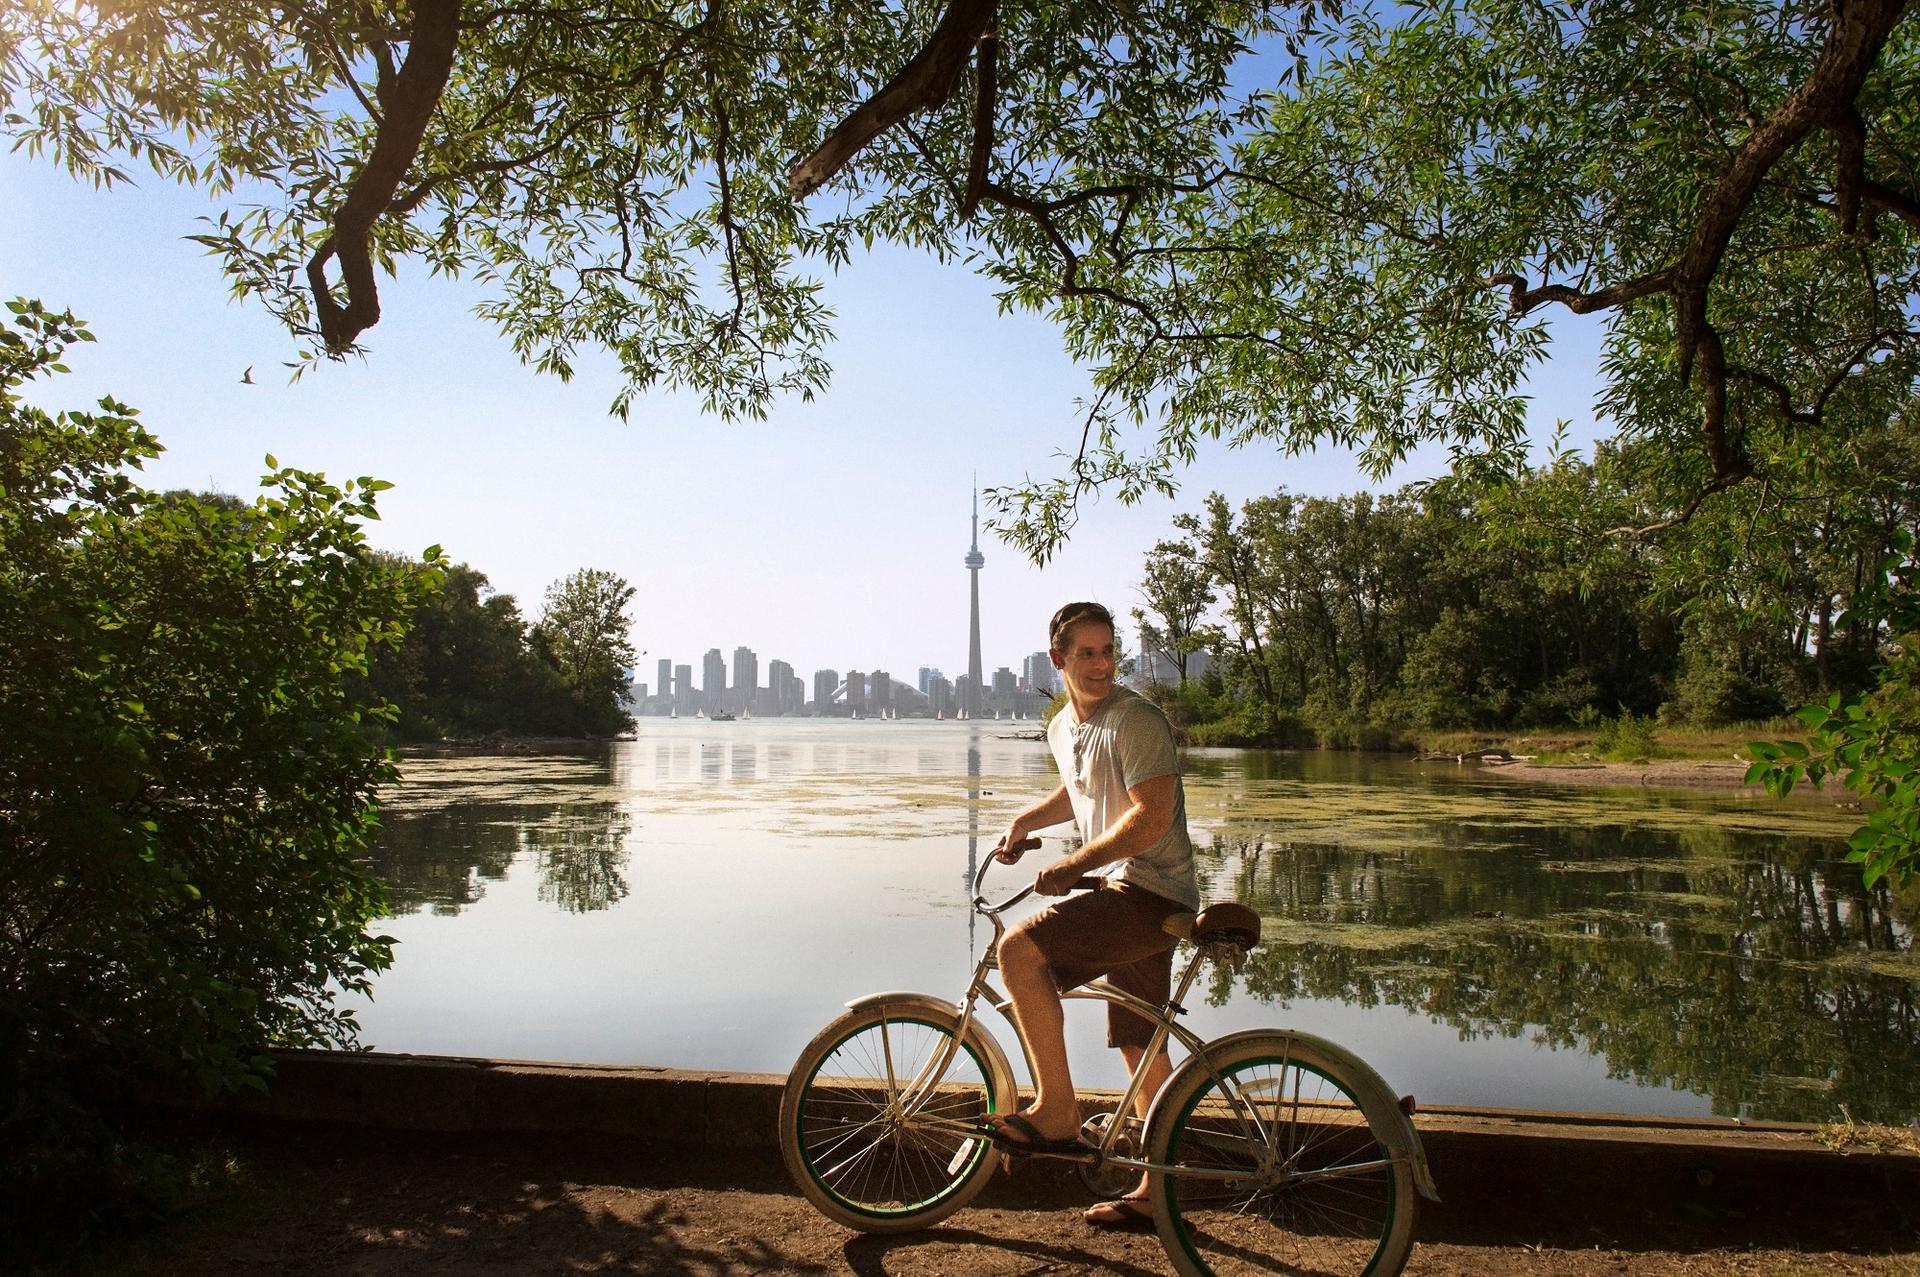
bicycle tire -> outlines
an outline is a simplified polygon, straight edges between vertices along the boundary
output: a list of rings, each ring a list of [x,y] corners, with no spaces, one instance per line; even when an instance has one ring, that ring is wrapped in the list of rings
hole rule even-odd
[[[974,1027],[958,1045],[937,1090],[910,1116],[889,1107],[958,1032],[958,1015],[918,1002],[861,1006],[837,1018],[817,1034],[797,1059],[782,1096],[779,1137],[783,1158],[800,1191],[829,1218],[856,1230],[879,1233],[902,1232],[928,1227],[963,1207],[986,1186],[1000,1156],[986,1138],[961,1135],[958,1129],[995,1112],[1010,1111],[1016,1100],[1012,1083],[993,1063],[997,1057]]]
[[[1150,1161],[1201,1172],[1244,1171],[1244,1176],[1227,1180],[1160,1171],[1150,1177],[1149,1190],[1159,1237],[1181,1277],[1248,1277],[1286,1271],[1395,1277],[1411,1251],[1417,1196],[1412,1168],[1385,1134],[1404,1118],[1349,1072],[1346,1064],[1295,1035],[1247,1034],[1183,1061],[1156,1102],[1146,1135]]]

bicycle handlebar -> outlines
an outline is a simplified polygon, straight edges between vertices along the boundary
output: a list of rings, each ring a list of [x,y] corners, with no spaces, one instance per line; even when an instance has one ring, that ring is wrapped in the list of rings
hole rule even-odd
[[[1018,904],[1034,892],[1035,886],[1031,882],[1004,900],[990,905],[980,892],[986,874],[993,865],[1000,863],[997,854],[990,852],[976,872],[972,886],[972,905],[982,915],[995,915]],[[1086,890],[1098,888],[1104,879],[1096,874],[1079,877],[1068,890]],[[1015,844],[1015,849],[1024,852],[1041,847],[1041,838],[1032,837]]]

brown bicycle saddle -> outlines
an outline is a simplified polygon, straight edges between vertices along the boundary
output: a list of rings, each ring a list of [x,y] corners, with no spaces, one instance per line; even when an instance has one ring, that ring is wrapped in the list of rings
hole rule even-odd
[[[1197,943],[1203,944],[1224,941],[1249,949],[1259,944],[1261,929],[1261,918],[1254,910],[1242,904],[1223,902],[1210,905],[1199,913],[1193,922],[1192,938]]]

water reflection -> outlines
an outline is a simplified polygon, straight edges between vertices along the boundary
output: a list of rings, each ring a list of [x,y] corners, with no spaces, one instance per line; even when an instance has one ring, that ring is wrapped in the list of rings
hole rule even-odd
[[[454,915],[482,900],[490,883],[504,881],[516,860],[530,860],[538,877],[538,898],[574,914],[605,909],[626,898],[631,891],[625,876],[633,818],[623,808],[606,801],[584,801],[573,804],[477,804],[389,820],[372,858],[372,869],[387,882],[394,916],[426,910],[436,915]]]
[[[524,847],[533,854],[539,877],[537,897],[575,914],[605,909],[626,898],[631,891],[623,872],[628,858],[627,840],[632,828],[632,818],[621,808],[609,802],[589,802],[555,812],[546,823],[524,830]]]
[[[401,818],[386,816],[382,835],[371,856],[371,870],[388,884],[391,911],[397,916],[425,909],[437,914],[454,914],[483,897],[487,882],[503,879],[520,844],[513,809],[469,807],[425,812]]]
[[[1822,1120],[1839,1112],[1920,1115],[1920,1000],[1916,999],[1913,932],[1890,893],[1863,888],[1857,869],[1833,858],[1831,843],[1779,838],[1758,847],[1723,830],[1698,827],[1663,843],[1602,827],[1530,832],[1517,855],[1461,857],[1454,844],[1397,855],[1268,840],[1254,832],[1222,835],[1204,856],[1209,896],[1249,902],[1267,918],[1267,942],[1236,981],[1218,972],[1209,999],[1217,1006],[1239,995],[1282,1006],[1301,998],[1410,1009],[1454,1028],[1463,1042],[1499,1036],[1604,1056],[1608,1076],[1707,1095],[1714,1114],[1781,1120]]]
[[[1193,1020],[1208,1033],[1285,1021],[1354,1045],[1400,1087],[1435,1102],[1538,1105],[1797,1119],[1909,1120],[1920,1115],[1920,968],[1914,949],[1915,900],[1867,890],[1841,856],[1848,817],[1813,804],[1514,786],[1393,760],[1196,750],[1186,764],[1205,897],[1244,900],[1268,918],[1268,941],[1240,977],[1219,976]],[[361,1017],[379,1047],[778,1071],[841,1000],[887,986],[956,996],[978,946],[964,887],[1007,819],[1055,783],[1043,743],[1000,725],[773,722],[652,726],[641,739],[583,757],[416,760],[387,802],[374,868],[390,883],[399,956]],[[722,902],[733,926],[689,931],[672,920],[710,916]],[[673,982],[621,982],[620,971],[669,969]],[[1087,1058],[1106,1059],[1093,1025]]]

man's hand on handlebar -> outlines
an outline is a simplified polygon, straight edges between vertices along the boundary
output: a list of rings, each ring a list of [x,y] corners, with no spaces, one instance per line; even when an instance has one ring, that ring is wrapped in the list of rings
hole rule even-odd
[[[1016,863],[1026,851],[1039,847],[1042,841],[1037,837],[1022,837],[1009,843],[1009,836],[1015,832],[1011,827],[995,846],[993,854],[1000,862],[1009,864]]]
[[[1065,857],[1039,872],[1033,883],[996,903],[989,903],[981,893],[983,882],[994,863],[1015,863],[1027,851],[1042,845],[1038,837],[1017,838],[1009,849],[1004,835],[979,865],[972,882],[975,909],[987,915],[996,915],[1036,893],[1053,896],[1065,895],[1074,890],[1094,889],[1103,885],[1103,878],[1068,871],[1072,857]],[[1009,835],[1017,831],[1010,827]]]
[[[1070,858],[1064,858],[1039,871],[1035,878],[1034,889],[1037,894],[1048,896],[1064,896],[1083,884],[1082,870],[1073,865]]]

